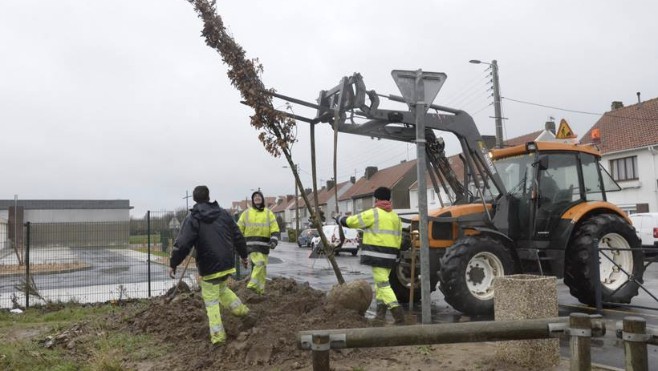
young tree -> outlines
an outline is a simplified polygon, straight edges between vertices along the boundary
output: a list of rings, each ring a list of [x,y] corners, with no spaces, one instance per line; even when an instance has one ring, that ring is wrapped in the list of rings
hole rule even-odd
[[[299,189],[304,189],[292,157],[291,147],[296,140],[296,122],[273,108],[271,95],[266,93],[274,91],[266,89],[259,75],[264,69],[257,59],[247,59],[245,51],[226,31],[221,17],[216,13],[215,0],[186,0],[194,6],[195,10],[204,23],[202,35],[205,39],[206,44],[218,52],[222,58],[223,62],[229,66],[227,74],[232,83],[240,92],[245,103],[254,109],[254,113],[250,118],[250,124],[259,131],[258,138],[268,153],[275,157],[285,156]],[[333,250],[322,231],[317,202],[310,203],[306,194],[302,192],[302,196],[313,219],[314,226],[319,231],[328,258],[339,283],[343,285],[344,281],[341,272],[335,260]],[[309,205],[315,205],[314,209]]]

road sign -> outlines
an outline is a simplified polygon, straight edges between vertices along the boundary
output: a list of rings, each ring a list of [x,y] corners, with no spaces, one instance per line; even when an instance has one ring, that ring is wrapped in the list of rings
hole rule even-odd
[[[565,119],[562,119],[556,133],[556,139],[568,139],[577,138],[577,137],[572,130]]]
[[[392,70],[392,76],[398,87],[405,101],[409,104],[414,104],[421,100],[428,105],[432,103],[441,88],[447,77],[447,74],[433,72],[402,70]],[[416,97],[416,80],[419,76],[419,83],[423,92],[424,97]]]

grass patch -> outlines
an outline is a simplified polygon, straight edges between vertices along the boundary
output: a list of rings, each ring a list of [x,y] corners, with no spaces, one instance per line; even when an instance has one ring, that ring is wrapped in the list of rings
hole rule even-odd
[[[108,320],[115,312],[134,311],[140,310],[146,303],[135,301],[124,306],[65,304],[30,308],[22,314],[12,314],[7,311],[0,311],[0,370],[105,370],[125,370],[127,364],[147,360],[157,359],[166,354],[168,348],[149,335],[133,335],[114,328],[113,321]],[[55,346],[47,346],[49,340],[58,339]],[[66,336],[65,340],[61,340],[61,336]]]
[[[164,252],[159,249],[160,248],[157,249],[151,248],[151,255],[157,256],[168,257],[170,256],[170,252]],[[146,247],[136,247],[138,248],[133,248],[134,251],[142,252],[143,253],[148,253],[148,248]]]
[[[83,262],[72,262],[70,263],[31,263],[29,268],[31,273],[35,274],[77,270],[88,268],[90,265]],[[7,275],[24,274],[27,268],[24,264],[20,266],[16,264],[10,265],[0,264],[0,276]]]
[[[130,235],[129,238],[129,243],[132,244],[147,244],[148,242],[148,235]],[[151,234],[151,243],[158,243],[158,245],[161,241],[160,234]]]
[[[170,251],[165,252],[159,249],[160,248],[155,249],[151,246],[151,255],[160,256],[164,256],[168,258],[170,253],[168,252]],[[133,247],[133,250],[141,252],[145,254],[149,253],[148,252],[148,248],[146,247]]]

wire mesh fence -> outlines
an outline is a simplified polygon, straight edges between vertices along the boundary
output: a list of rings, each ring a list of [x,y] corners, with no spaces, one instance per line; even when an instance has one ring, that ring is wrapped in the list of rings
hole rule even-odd
[[[5,238],[5,246],[0,246],[0,308],[22,307],[57,302],[75,302],[88,303],[139,298],[161,295],[174,284],[168,275],[168,256],[186,211],[149,211],[144,218],[122,222],[62,223],[26,223],[20,232],[14,233],[16,242]],[[187,269],[192,276],[186,279],[191,285],[195,268]]]

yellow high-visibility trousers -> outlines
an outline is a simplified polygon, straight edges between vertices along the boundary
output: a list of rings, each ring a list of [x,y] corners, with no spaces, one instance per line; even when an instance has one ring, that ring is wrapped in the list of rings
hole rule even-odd
[[[227,287],[226,280],[219,280],[215,279],[211,281],[202,280],[200,283],[202,294],[202,298],[205,305],[209,323],[211,343],[216,344],[223,343],[226,339],[226,333],[223,326],[220,311],[220,305],[224,308],[228,308],[233,314],[239,317],[244,317],[249,313],[249,309],[241,301],[233,291]]]
[[[390,285],[389,280],[389,276],[392,269],[376,267],[372,267],[372,271],[373,277],[375,284],[375,296],[377,304],[384,304],[390,309],[400,306],[398,302],[395,294]]]
[[[266,281],[266,269],[268,261],[268,255],[261,253],[257,252],[253,252],[249,254],[249,258],[252,263],[252,270],[249,283],[246,287],[250,289],[261,295],[264,293]]]

